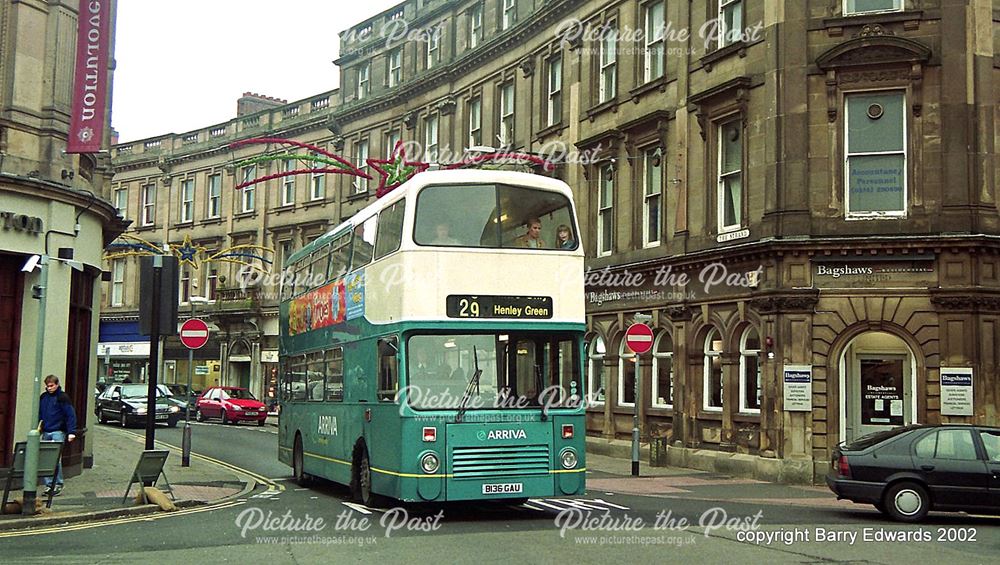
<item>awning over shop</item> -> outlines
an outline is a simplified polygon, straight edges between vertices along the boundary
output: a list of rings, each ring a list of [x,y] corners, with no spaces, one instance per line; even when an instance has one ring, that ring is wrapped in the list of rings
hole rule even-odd
[[[99,342],[109,343],[112,342],[148,342],[150,337],[139,334],[139,322],[137,321],[101,321],[99,329]]]
[[[139,321],[101,321],[99,329],[99,341],[96,355],[101,358],[147,358],[150,354],[150,348],[149,337],[139,333]]]

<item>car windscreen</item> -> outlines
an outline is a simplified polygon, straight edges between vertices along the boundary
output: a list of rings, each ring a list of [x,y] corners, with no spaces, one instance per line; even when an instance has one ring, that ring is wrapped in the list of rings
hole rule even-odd
[[[125,385],[121,387],[121,392],[122,398],[147,398],[148,392],[148,387],[144,384],[135,384],[133,385]],[[163,385],[157,385],[157,398],[169,397],[170,395]]]
[[[242,389],[230,389],[223,392],[228,399],[252,400],[256,400],[254,396],[248,390]]]
[[[887,430],[876,432],[860,437],[845,445],[845,449],[851,451],[860,451],[893,438],[917,428],[919,426],[905,426]]]

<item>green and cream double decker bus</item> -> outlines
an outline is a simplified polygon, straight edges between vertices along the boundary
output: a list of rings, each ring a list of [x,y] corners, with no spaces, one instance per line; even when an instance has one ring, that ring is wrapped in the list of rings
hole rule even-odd
[[[422,172],[286,260],[280,310],[281,407],[279,429],[279,459],[292,467],[300,484],[316,476],[350,485],[355,497],[365,504],[377,503],[380,496],[404,501],[503,500],[582,494],[585,488],[583,342],[584,329],[583,254],[570,187],[558,180],[524,173],[478,170]]]

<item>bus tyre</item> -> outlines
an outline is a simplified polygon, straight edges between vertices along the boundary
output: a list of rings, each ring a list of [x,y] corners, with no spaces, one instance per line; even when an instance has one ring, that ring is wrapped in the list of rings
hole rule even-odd
[[[385,499],[382,497],[372,492],[371,468],[369,456],[365,445],[360,445],[360,452],[355,458],[352,486],[352,492],[354,500],[368,507],[372,508],[376,508],[384,505]]]
[[[882,503],[887,513],[892,519],[903,522],[919,522],[926,516],[930,508],[930,498],[925,489],[917,483],[904,481],[892,485],[886,490]]]
[[[295,482],[299,485],[305,487],[309,486],[311,477],[303,471],[303,459],[304,457],[302,445],[301,436],[297,434],[295,438],[293,452],[293,473]]]

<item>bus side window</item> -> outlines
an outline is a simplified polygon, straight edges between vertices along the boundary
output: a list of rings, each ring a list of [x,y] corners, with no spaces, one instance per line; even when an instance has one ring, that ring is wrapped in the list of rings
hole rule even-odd
[[[378,224],[375,252],[375,260],[379,259],[399,249],[402,236],[405,205],[405,200],[400,200],[380,213],[380,217]]]
[[[354,232],[351,269],[354,270],[366,265],[372,260],[376,236],[377,216],[372,216],[366,220],[360,225],[356,226]]]
[[[336,280],[348,272],[350,258],[349,253],[350,235],[349,233],[337,238],[332,244],[332,251],[327,273],[327,280]]]
[[[326,400],[331,401],[342,401],[344,396],[344,378],[343,347],[337,347],[326,352]]]
[[[290,361],[289,396],[290,401],[301,401],[306,399],[306,386],[305,377],[306,365],[304,356],[295,356]]]
[[[378,340],[378,348],[379,362],[378,399],[381,401],[394,401],[398,390],[398,341],[396,337],[391,337]]]
[[[306,388],[308,401],[320,401],[324,400],[324,385],[325,377],[323,352],[309,354],[306,375]]]

